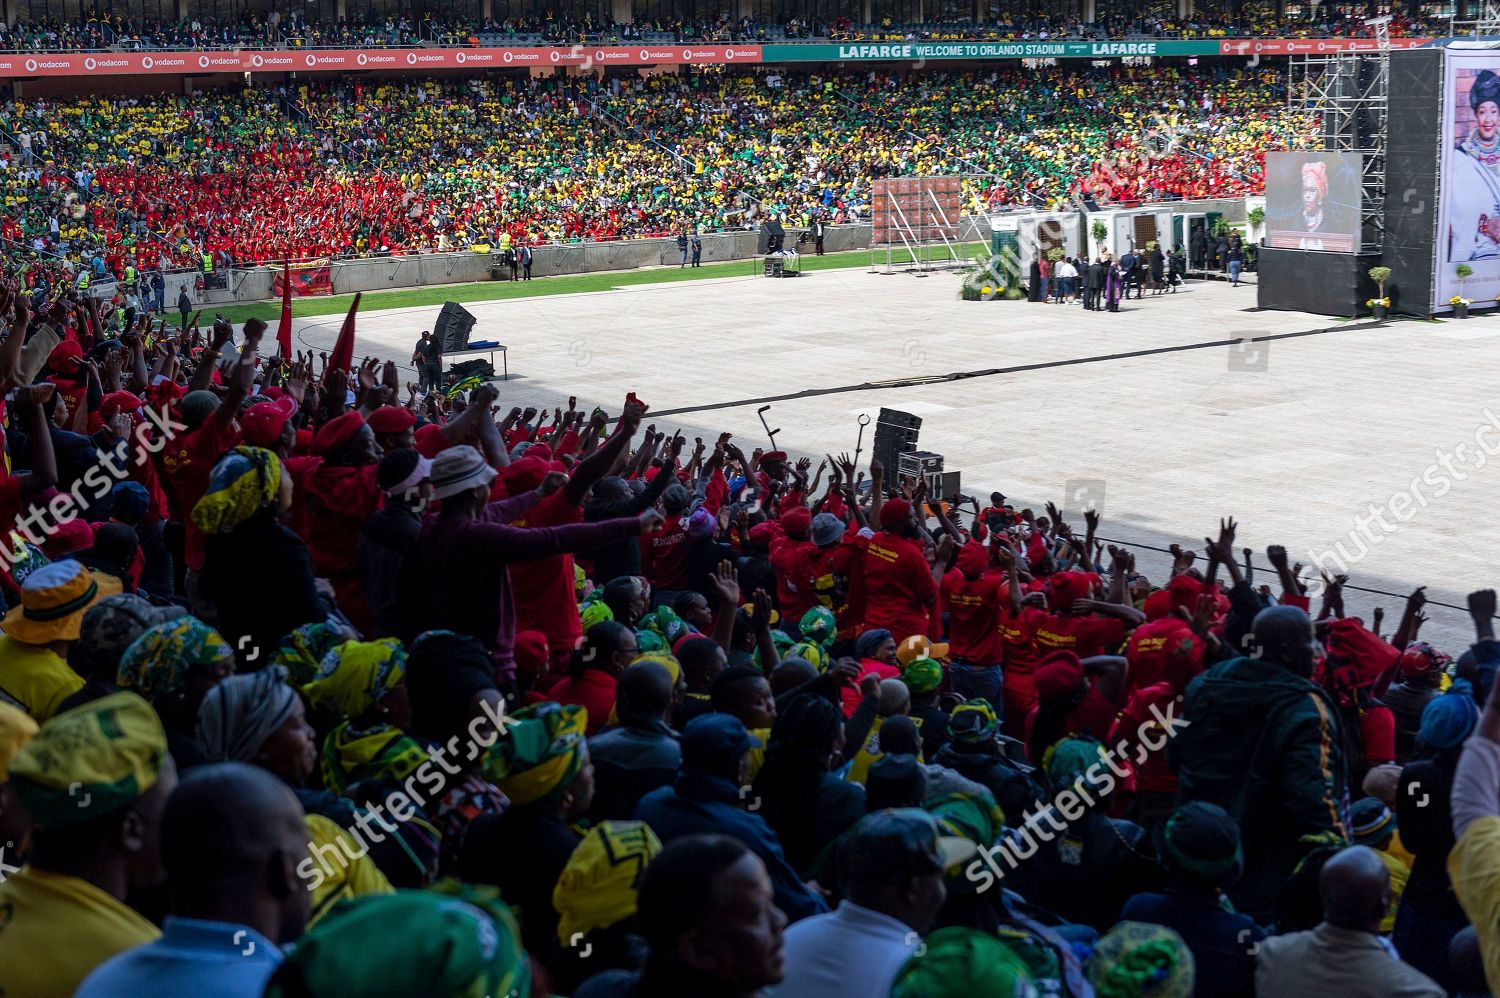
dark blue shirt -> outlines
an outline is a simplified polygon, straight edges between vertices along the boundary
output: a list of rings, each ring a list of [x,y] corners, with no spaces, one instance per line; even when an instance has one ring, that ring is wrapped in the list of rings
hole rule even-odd
[[[1122,910],[1121,919],[1163,925],[1177,932],[1193,955],[1195,970],[1195,993],[1223,998],[1254,998],[1255,953],[1266,934],[1250,917],[1226,910],[1216,896],[1170,889],[1161,892],[1138,894],[1129,899]]]

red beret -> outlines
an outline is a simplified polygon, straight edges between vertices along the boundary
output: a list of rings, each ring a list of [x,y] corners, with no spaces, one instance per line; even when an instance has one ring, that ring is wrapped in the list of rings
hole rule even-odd
[[[411,410],[398,406],[387,405],[377,408],[368,419],[368,424],[376,434],[397,434],[409,429],[416,423],[416,416]]]
[[[356,411],[349,411],[326,423],[317,430],[312,443],[313,450],[318,454],[327,455],[348,443],[365,424],[364,418]]]
[[[532,456],[532,452],[528,450],[525,456],[514,462],[501,472],[501,477],[505,482],[509,494],[515,495],[536,489],[541,483],[551,469],[550,462]]]
[[[120,390],[107,394],[101,399],[99,410],[101,418],[107,421],[121,412],[133,413],[143,407],[144,401],[129,391]]]
[[[71,373],[76,369],[84,354],[81,345],[74,339],[64,339],[55,346],[49,354],[46,363],[49,368],[60,373]]]
[[[244,438],[249,444],[259,447],[271,447],[279,440],[289,419],[297,412],[297,402],[289,396],[283,396],[275,400],[255,403],[240,420]]]
[[[293,453],[305,456],[311,453],[314,436],[313,431],[306,429],[298,429],[296,433]]]
[[[783,529],[788,536],[796,540],[801,540],[806,538],[811,525],[812,516],[810,510],[803,506],[797,506],[783,514],[781,522]]]
[[[525,457],[533,457],[547,461],[551,461],[555,458],[552,449],[547,444],[541,443],[534,443],[525,450]]]
[[[1057,650],[1044,657],[1037,665],[1034,672],[1034,681],[1038,697],[1045,699],[1072,692],[1080,686],[1084,678],[1083,664],[1075,652],[1065,650]]]
[[[451,445],[443,433],[441,426],[435,423],[427,423],[417,429],[414,435],[414,447],[423,457],[434,458],[440,453]]]
[[[752,545],[769,547],[775,535],[775,527],[767,521],[756,525],[750,529],[748,539]]]
[[[960,550],[957,561],[957,567],[964,576],[971,578],[976,578],[984,573],[989,564],[989,553],[983,544],[970,541]]]
[[[766,462],[778,461],[783,462],[787,461],[787,452],[779,450],[774,450],[763,454],[761,459],[763,463]]]
[[[879,522],[882,529],[889,530],[905,521],[911,512],[912,507],[910,502],[902,498],[887,499],[882,505],[879,514]]]
[[[534,630],[516,631],[513,641],[513,653],[518,675],[542,675],[547,671],[549,662],[549,648],[547,636],[543,632]]]
[[[1077,600],[1089,597],[1093,583],[1099,581],[1099,576],[1093,573],[1073,571],[1054,573],[1049,579],[1051,609],[1055,611],[1068,609]]]

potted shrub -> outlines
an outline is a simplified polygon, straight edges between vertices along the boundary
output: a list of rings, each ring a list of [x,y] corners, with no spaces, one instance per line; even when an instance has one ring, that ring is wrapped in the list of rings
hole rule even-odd
[[[1466,280],[1473,275],[1473,269],[1466,263],[1460,263],[1455,267],[1455,272],[1459,280],[1459,294],[1452,297],[1449,303],[1453,306],[1455,317],[1463,320],[1468,317],[1468,308],[1472,304],[1472,300],[1462,296],[1462,294]]]
[[[1248,211],[1246,217],[1247,221],[1253,230],[1258,229],[1264,221],[1266,213],[1264,208],[1260,206],[1256,206]]]
[[[1095,219],[1092,224],[1091,232],[1096,244],[1096,257],[1106,250],[1106,241],[1108,234],[1108,228],[1106,224],[1103,220]]]
[[[1377,321],[1383,321],[1387,316],[1391,302],[1385,291],[1386,282],[1390,279],[1392,272],[1389,267],[1378,266],[1370,268],[1367,275],[1377,284],[1378,292],[1376,297],[1366,301],[1366,306],[1372,309],[1374,317]]]

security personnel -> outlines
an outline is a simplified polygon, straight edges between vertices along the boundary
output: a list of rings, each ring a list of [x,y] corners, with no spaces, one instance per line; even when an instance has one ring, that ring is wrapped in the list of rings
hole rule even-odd
[[[201,254],[201,261],[202,273],[206,275],[214,273],[214,264],[212,254],[204,250]]]
[[[124,286],[127,291],[132,293],[136,290],[137,280],[137,271],[135,265],[127,263],[124,269]]]
[[[86,267],[82,267],[79,271],[75,287],[80,291],[85,291],[89,288],[91,281],[91,271]]]

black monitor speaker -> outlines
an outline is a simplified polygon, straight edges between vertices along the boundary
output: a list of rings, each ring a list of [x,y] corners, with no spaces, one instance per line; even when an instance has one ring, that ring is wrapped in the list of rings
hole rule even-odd
[[[476,322],[475,317],[458,303],[450,301],[444,304],[434,327],[434,336],[439,340],[445,353],[467,348],[470,333]]]

